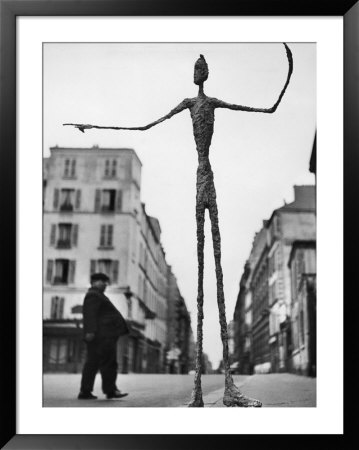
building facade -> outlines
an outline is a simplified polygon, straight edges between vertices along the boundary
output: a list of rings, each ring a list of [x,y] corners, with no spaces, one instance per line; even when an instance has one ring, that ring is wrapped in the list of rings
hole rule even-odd
[[[269,288],[270,318],[270,338],[272,371],[291,371],[291,351],[292,341],[291,330],[291,276],[288,263],[293,242],[297,240],[316,240],[315,193],[315,186],[294,186],[294,201],[274,211],[267,224],[269,271],[269,276],[268,280]]]
[[[44,371],[81,371],[84,354],[84,346],[82,340],[82,302],[89,286],[91,273],[102,271],[111,278],[106,294],[128,322],[130,330],[129,336],[120,338],[118,346],[119,372],[164,372],[166,336],[167,332],[167,266],[160,238],[161,230],[157,219],[148,216],[140,197],[141,175],[141,163],[134,150],[125,148],[95,148],[68,148],[54,147],[50,149],[51,155],[46,161],[46,182],[44,186],[43,244],[44,260],[43,314],[44,324]]]
[[[245,265],[243,274],[242,274],[239,287],[239,291],[236,302],[233,321],[231,320],[233,337],[233,347],[232,364],[236,364],[237,373],[248,374],[252,373],[251,342],[252,338],[251,334],[252,316],[252,306],[251,297],[247,294],[251,293],[248,285],[251,268],[248,260]]]
[[[141,225],[141,230],[138,241],[138,265],[137,288],[137,294],[139,301],[146,309],[145,346],[145,353],[142,358],[143,363],[142,372],[158,373],[165,371],[165,351],[167,331],[167,268],[165,253],[161,244],[161,230],[160,225],[157,219],[148,215],[145,209],[145,205],[142,204]]]
[[[252,293],[252,309],[253,313],[252,318],[252,352],[254,371],[256,373],[268,373],[270,370],[270,355],[268,346],[269,336],[269,297],[268,274],[268,247],[264,246],[263,250],[253,270],[253,274],[251,278],[250,289]]]
[[[236,350],[240,361],[241,373],[247,373],[249,364],[253,364],[253,371],[262,373],[269,372],[289,371],[293,370],[293,365],[298,363],[292,359],[293,342],[292,329],[292,310],[293,304],[291,271],[288,263],[292,249],[293,243],[299,240],[310,241],[315,241],[316,237],[315,202],[315,186],[294,186],[294,201],[275,210],[268,221],[264,221],[262,229],[255,237],[250,255],[243,272],[234,316],[235,324],[237,345]]]
[[[191,319],[184,300],[180,292],[175,275],[173,274],[172,267],[168,265],[167,274],[167,287],[168,291],[167,296],[168,300],[167,319],[167,330],[166,355],[167,373],[182,374],[187,374],[192,367],[194,361],[193,348],[193,334],[191,326]]]
[[[292,250],[290,256],[288,266],[291,273],[291,291],[292,295],[291,302],[292,347],[291,351],[292,369],[295,372],[311,376],[316,376],[316,245],[315,241],[295,241],[292,246]]]
[[[238,295],[234,313],[235,353],[238,359],[238,371],[243,374],[250,374],[255,371],[262,371],[267,370],[266,363],[263,359],[263,351],[262,355],[254,353],[253,341],[254,337],[253,321],[254,308],[256,311],[255,318],[257,322],[255,330],[256,349],[260,349],[261,345],[260,333],[262,332],[260,324],[262,315],[261,317],[260,309],[264,306],[260,303],[267,300],[261,296],[260,289],[261,279],[257,277],[261,270],[257,265],[261,262],[262,266],[262,270],[266,263],[263,258],[267,244],[267,236],[266,221],[263,221],[263,225],[260,231],[255,234],[252,245],[249,257],[245,264],[242,276],[241,277]],[[253,290],[256,290],[256,297],[253,296]],[[257,364],[253,361],[256,356]],[[252,278],[256,273],[256,279]]]

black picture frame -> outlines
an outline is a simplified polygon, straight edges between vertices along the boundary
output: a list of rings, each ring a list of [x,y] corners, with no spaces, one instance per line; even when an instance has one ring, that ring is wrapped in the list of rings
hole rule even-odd
[[[264,0],[230,2],[226,0],[218,2],[151,0],[0,0],[0,69],[1,73],[0,110],[0,176],[3,219],[3,230],[1,245],[3,260],[3,280],[1,342],[1,406],[3,411],[1,425],[1,448],[14,449],[18,448],[41,449],[46,448],[123,449],[172,449],[233,446],[242,445],[252,446],[265,445],[269,448],[281,448],[293,442],[294,435],[88,435],[17,435],[16,430],[16,294],[17,290],[16,267],[16,92],[16,17],[23,16],[342,16],[344,20],[344,181],[345,234],[348,238],[344,244],[345,259],[348,260],[357,247],[358,223],[355,210],[356,200],[357,171],[359,167],[358,137],[359,95],[359,6],[357,0],[344,0],[333,2],[303,0],[299,2]],[[318,440],[327,437],[326,447],[349,448],[350,435],[353,430],[356,413],[346,416],[344,435],[295,435],[297,445],[318,445]],[[356,300],[345,304],[346,329],[350,332],[354,327]],[[354,265],[348,265],[344,275],[345,293],[354,292]],[[346,377],[346,407],[351,406],[348,397],[351,390],[351,380]],[[352,352],[347,345],[344,355],[347,362]],[[345,376],[355,375],[355,369],[346,368]]]

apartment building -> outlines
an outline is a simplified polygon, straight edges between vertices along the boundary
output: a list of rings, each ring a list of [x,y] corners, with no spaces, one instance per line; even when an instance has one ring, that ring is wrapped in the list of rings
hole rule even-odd
[[[141,201],[141,163],[133,148],[65,148],[56,146],[50,149],[50,157],[45,160],[43,235],[43,267],[44,371],[81,371],[84,354],[82,338],[82,305],[84,296],[88,288],[91,273],[102,271],[111,278],[106,294],[127,320],[130,330],[129,336],[120,338],[118,346],[119,371],[124,373],[131,372],[160,372],[164,370],[164,350],[166,339],[167,293],[167,266],[160,238],[161,230],[158,220],[148,215]]]
[[[248,373],[248,368],[252,366],[255,373],[287,371],[296,371],[309,372],[304,367],[308,362],[313,373],[315,345],[315,311],[314,301],[306,298],[312,296],[314,271],[312,258],[310,267],[313,272],[309,274],[304,271],[301,276],[301,285],[297,286],[292,280],[296,258],[301,254],[296,242],[316,242],[315,186],[307,185],[303,186],[294,186],[294,201],[274,210],[269,220],[263,221],[263,226],[259,233],[256,233],[250,254],[243,271],[234,317],[236,352],[241,373]],[[298,322],[304,331],[304,324],[310,336],[298,346]],[[304,311],[308,303],[312,309],[303,319],[301,323],[297,311]],[[297,350],[298,356],[293,354]],[[293,339],[297,342],[294,346]]]

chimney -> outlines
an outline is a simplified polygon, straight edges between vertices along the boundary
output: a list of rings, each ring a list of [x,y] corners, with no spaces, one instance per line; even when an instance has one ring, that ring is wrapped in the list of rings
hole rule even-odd
[[[313,185],[295,185],[294,188],[294,204],[293,206],[305,208],[315,208],[315,186]]]

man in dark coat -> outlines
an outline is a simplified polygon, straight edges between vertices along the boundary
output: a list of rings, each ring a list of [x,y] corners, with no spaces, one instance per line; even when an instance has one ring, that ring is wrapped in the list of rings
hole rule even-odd
[[[117,341],[119,337],[129,333],[126,321],[104,293],[109,281],[108,275],[101,273],[96,273],[91,275],[91,286],[85,296],[83,307],[83,321],[84,337],[87,347],[87,355],[82,374],[81,389],[77,399],[96,399],[92,392],[96,375],[99,369],[102,377],[102,390],[108,399],[117,399],[129,395],[118,390],[116,386],[117,371],[118,367],[116,355]]]

